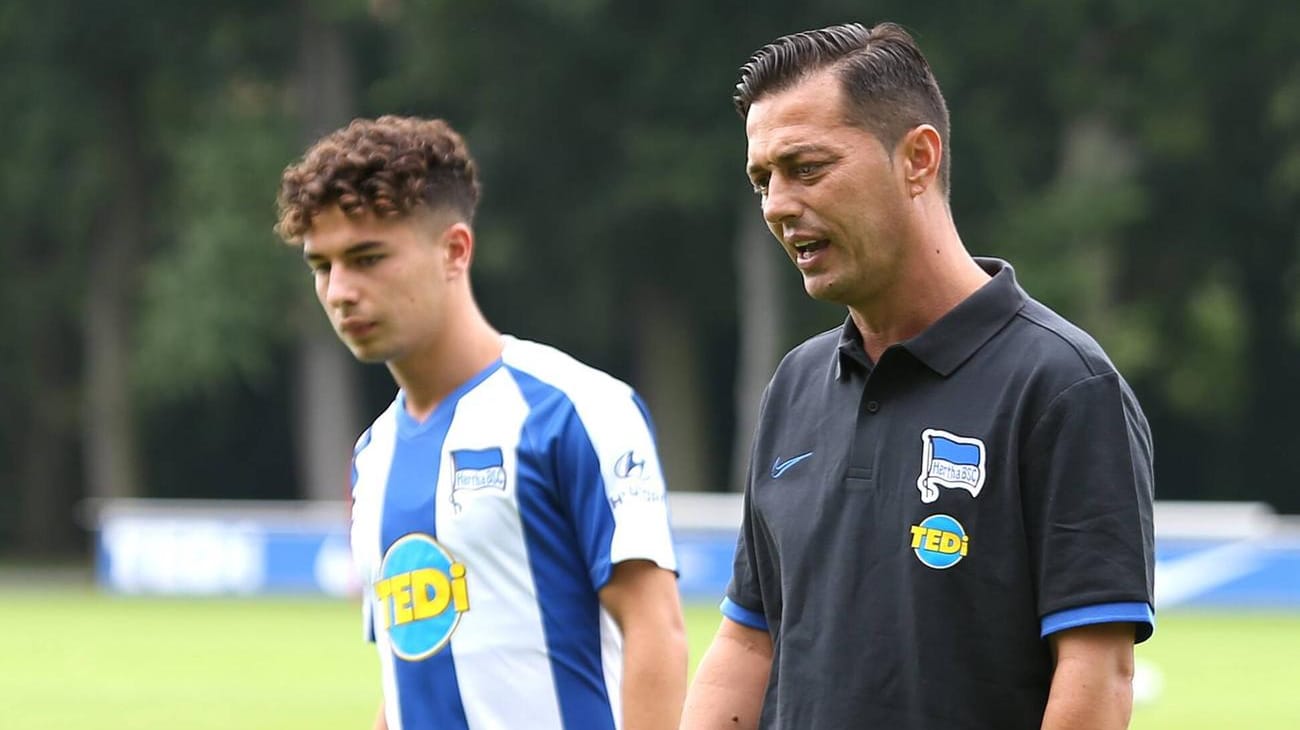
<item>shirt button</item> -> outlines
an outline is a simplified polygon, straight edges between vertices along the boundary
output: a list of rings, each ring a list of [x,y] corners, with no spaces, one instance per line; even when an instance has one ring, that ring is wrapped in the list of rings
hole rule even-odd
[[[879,411],[880,405],[877,401],[871,400],[866,404],[866,408],[868,412],[873,414]]]

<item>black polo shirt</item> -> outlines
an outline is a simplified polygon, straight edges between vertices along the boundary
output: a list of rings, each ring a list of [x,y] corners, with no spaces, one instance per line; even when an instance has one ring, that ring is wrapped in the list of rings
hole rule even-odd
[[[752,450],[744,519],[723,611],[731,620],[770,631],[775,652],[760,725],[788,730],[858,728],[1039,729],[1053,670],[1046,634],[1084,624],[1120,621],[1136,623],[1139,642],[1151,634],[1153,599],[1152,465],[1149,427],[1129,387],[1091,337],[1024,293],[1006,262],[980,259],[994,279],[912,340],[888,348],[873,365],[852,322],[804,342],[784,357],[764,395]]]

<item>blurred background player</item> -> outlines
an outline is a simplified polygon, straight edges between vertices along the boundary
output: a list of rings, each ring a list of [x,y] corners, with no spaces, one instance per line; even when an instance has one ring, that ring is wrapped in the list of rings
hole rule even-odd
[[[400,389],[393,403],[360,438],[354,453],[352,547],[364,588],[365,630],[380,652],[384,703],[375,727],[403,730],[426,728],[676,728],[685,687],[686,653],[662,475],[647,412],[630,387],[551,348],[500,334],[485,320],[472,296],[469,273],[475,242],[473,219],[479,193],[475,164],[462,138],[445,121],[390,117],[355,122],[321,139],[282,174],[277,231],[289,242],[300,243],[320,302],[340,338],[360,361],[385,363]]]
[[[800,272],[809,296],[847,307],[845,324],[808,340],[785,356],[764,394],[745,493],[745,512],[721,626],[688,696],[684,728],[720,728],[1123,728],[1129,723],[1134,643],[1151,635],[1153,596],[1152,472],[1150,431],[1131,390],[1093,339],[1024,293],[1006,261],[971,258],[958,235],[949,206],[948,112],[937,83],[911,36],[888,22],[869,29],[854,23],[786,36],[761,49],[742,69],[735,102],[747,125],[748,171],[768,226]]]

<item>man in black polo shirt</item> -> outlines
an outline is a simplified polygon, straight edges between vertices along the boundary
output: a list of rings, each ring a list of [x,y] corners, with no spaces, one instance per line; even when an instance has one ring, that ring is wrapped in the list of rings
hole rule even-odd
[[[1130,719],[1133,644],[1151,635],[1153,556],[1151,443],[1145,419],[1130,389],[1092,338],[1025,294],[1006,262],[970,257],[957,234],[948,205],[948,111],[929,66],[909,35],[890,23],[868,29],[852,24],[783,37],[759,51],[743,69],[735,100],[747,126],[749,172],[769,226],[799,270],[809,295],[848,307],[845,325],[807,340],[784,358],[765,393],[752,451],[743,522],[721,626],[688,694],[684,728],[883,729],[1124,728]]]

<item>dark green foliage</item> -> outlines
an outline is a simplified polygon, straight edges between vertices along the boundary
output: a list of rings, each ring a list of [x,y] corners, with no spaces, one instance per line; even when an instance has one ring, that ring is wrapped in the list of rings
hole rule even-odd
[[[466,133],[484,171],[475,287],[490,317],[503,329],[555,344],[637,383],[645,362],[644,307],[671,301],[683,312],[681,336],[694,342],[713,479],[726,480],[737,316],[733,255],[739,212],[746,203],[743,125],[729,102],[737,68],[756,47],[783,33],[849,20],[898,20],[915,33],[931,59],[952,111],[953,209],[968,249],[1011,259],[1028,289],[1097,335],[1135,385],[1153,423],[1160,497],[1262,499],[1290,512],[1300,510],[1284,457],[1300,452],[1300,376],[1300,43],[1300,6],[1293,2],[1015,2],[993,11],[979,4],[724,2],[330,0],[313,6],[348,29],[362,112],[444,116]],[[92,3],[10,3],[0,10],[0,137],[7,142],[0,194],[7,235],[0,239],[0,301],[12,326],[0,349],[0,477],[20,495],[46,489],[23,458],[33,423],[64,453],[79,445],[80,320],[97,240],[118,182],[123,140],[113,135],[110,111],[133,121],[149,211],[133,306],[132,359],[146,454],[189,454],[202,462],[153,471],[144,494],[185,494],[173,475],[213,468],[204,449],[179,450],[176,424],[234,393],[216,421],[231,429],[269,419],[256,394],[287,381],[290,318],[316,315],[296,259],[271,234],[278,172],[298,152],[299,106],[292,83],[297,50],[296,2]],[[790,312],[787,344],[840,321],[839,311],[806,301],[791,270],[779,295]],[[287,437],[242,444],[243,458],[284,480]],[[84,491],[74,468],[61,475],[65,503]],[[194,492],[215,497],[221,478],[196,479]],[[13,542],[14,522],[0,519],[0,542]],[[213,436],[206,443],[236,444],[235,436]],[[262,493],[293,493],[278,483]]]

